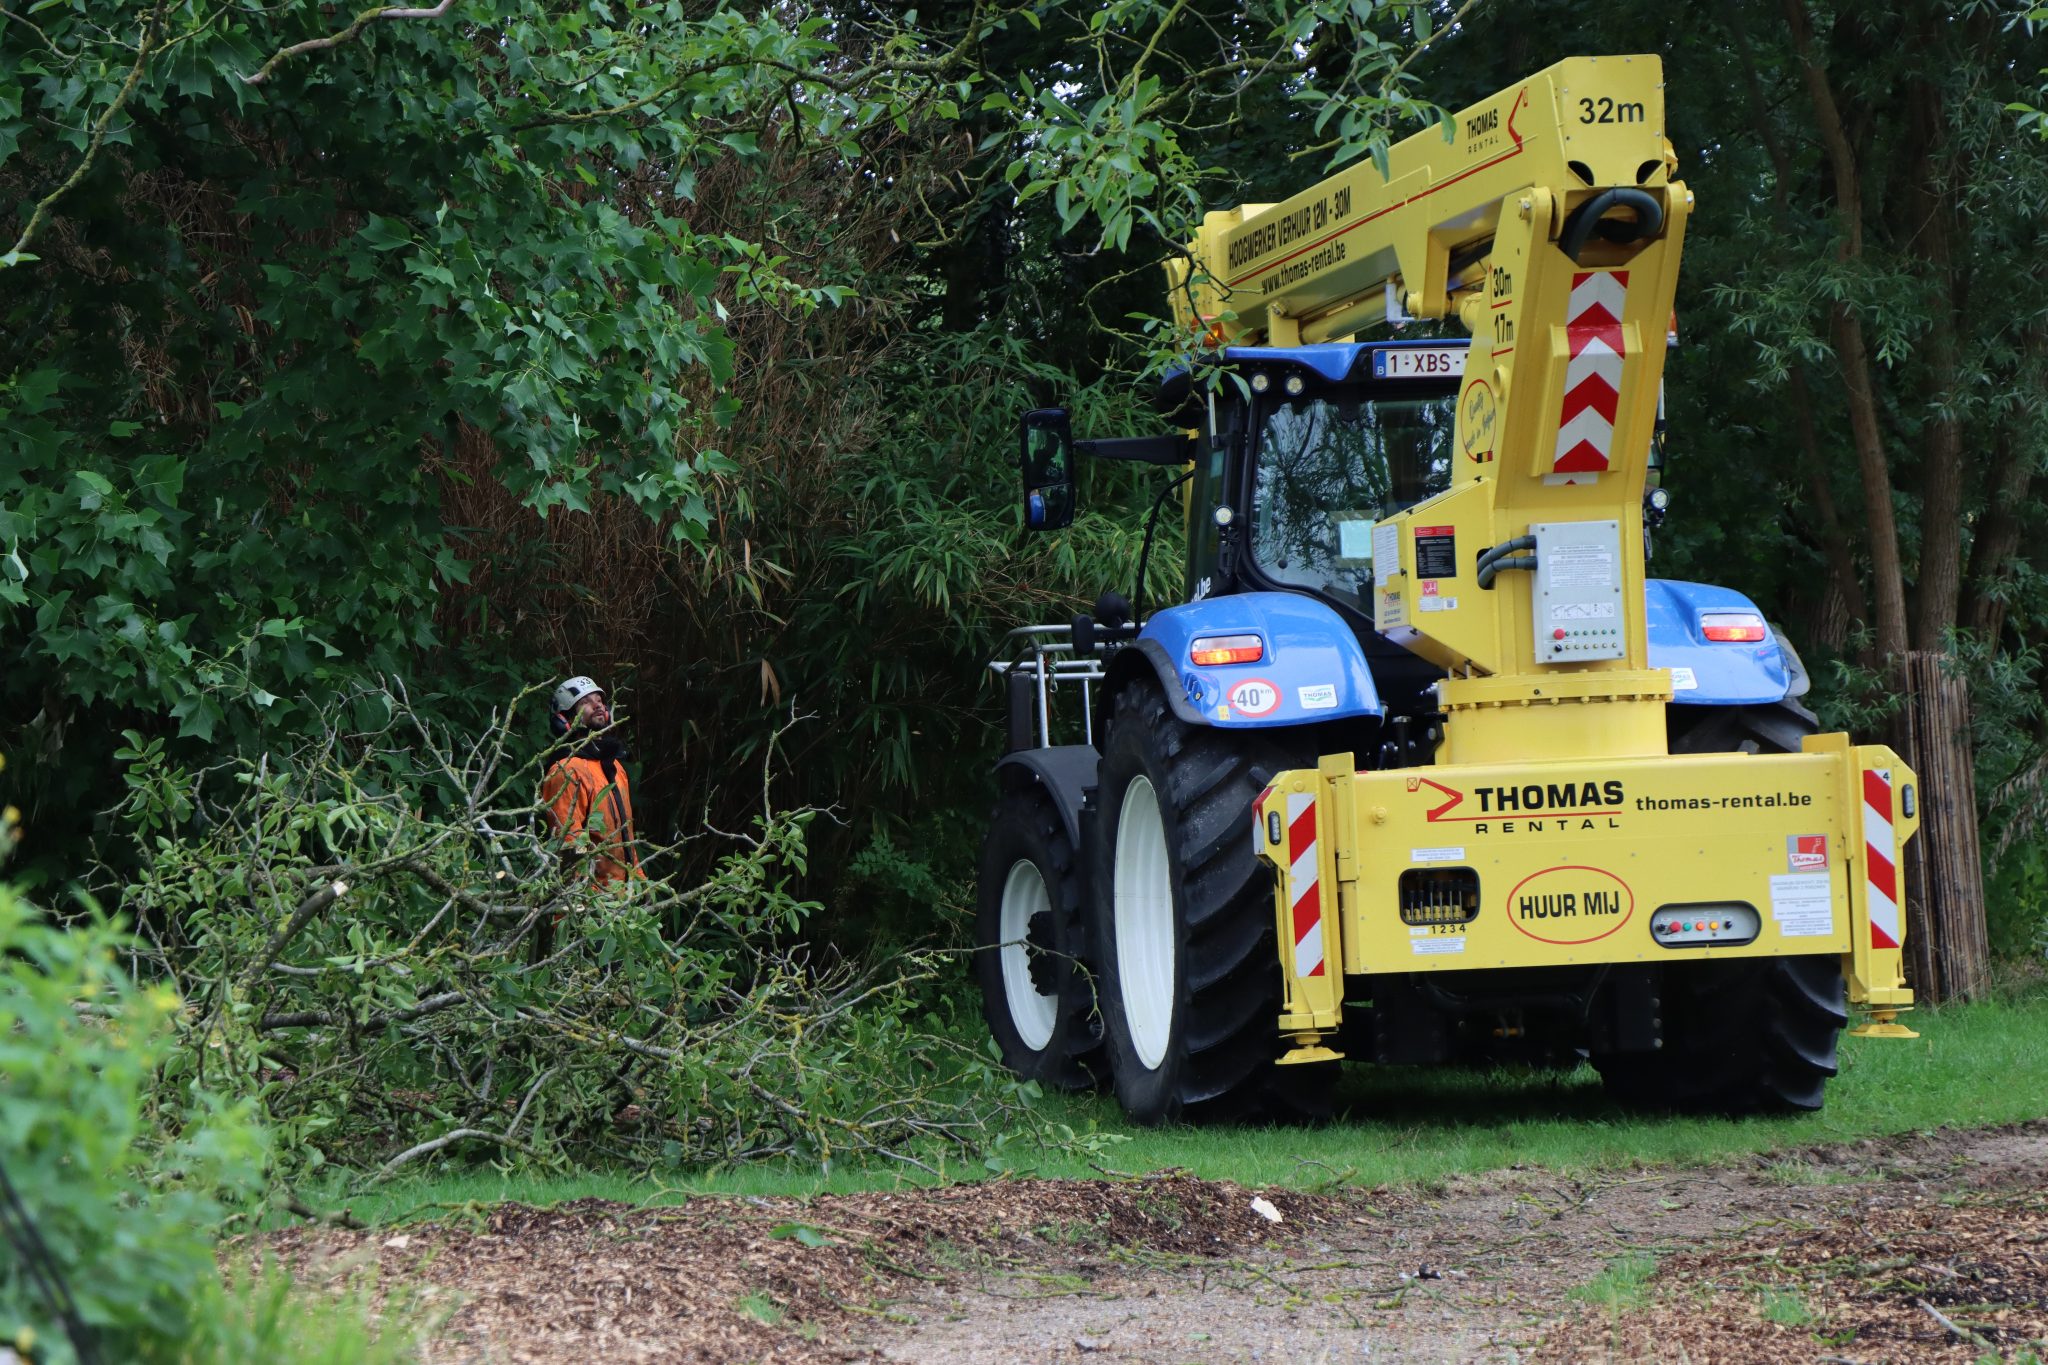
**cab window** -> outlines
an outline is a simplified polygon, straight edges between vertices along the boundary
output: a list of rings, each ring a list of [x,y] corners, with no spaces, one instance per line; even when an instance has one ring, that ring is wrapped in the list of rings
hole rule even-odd
[[[1372,524],[1448,488],[1453,470],[1454,393],[1410,398],[1371,397],[1341,392],[1305,395],[1268,404],[1260,413],[1253,494],[1252,533],[1254,559],[1268,578],[1321,591],[1364,609],[1369,605]]]

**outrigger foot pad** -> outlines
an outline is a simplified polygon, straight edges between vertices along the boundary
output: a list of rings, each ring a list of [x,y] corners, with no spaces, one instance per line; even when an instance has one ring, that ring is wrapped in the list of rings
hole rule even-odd
[[[1875,1010],[1868,1021],[1847,1031],[1851,1037],[1902,1039],[1911,1039],[1920,1037],[1918,1033],[1897,1022],[1898,1010]]]

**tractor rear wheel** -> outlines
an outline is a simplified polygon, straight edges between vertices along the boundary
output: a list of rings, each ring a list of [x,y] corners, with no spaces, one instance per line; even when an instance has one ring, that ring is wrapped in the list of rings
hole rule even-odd
[[[1008,1069],[1058,1090],[1082,1090],[1096,1085],[1103,1066],[1100,1016],[1095,1003],[1095,983],[1085,961],[1081,868],[1065,825],[1049,797],[1036,787],[1006,791],[996,805],[982,849],[978,886],[975,965],[986,1020]]]
[[[1666,1046],[1656,1052],[1593,1056],[1609,1095],[1628,1105],[1693,1112],[1746,1113],[1820,1110],[1826,1080],[1836,1074],[1837,1039],[1847,1020],[1842,972],[1838,954],[1680,964],[1666,973],[1662,1006]]]
[[[1101,966],[1103,1016],[1116,1094],[1126,1112],[1143,1123],[1267,1118],[1309,1120],[1327,1112],[1335,1064],[1277,1066],[1283,1044],[1276,1028],[1283,990],[1271,869],[1255,856],[1251,804],[1276,773],[1316,762],[1274,732],[1223,731],[1185,724],[1172,714],[1156,686],[1134,682],[1118,694],[1098,784],[1098,853],[1094,879],[1093,960]]]
[[[1661,1003],[1665,1045],[1656,1053],[1596,1055],[1592,1059],[1611,1095],[1631,1105],[1704,1112],[1798,1111],[1822,1108],[1826,1080],[1836,1074],[1839,1033],[1847,1022],[1845,984],[1838,954],[1675,963],[1665,969]],[[1720,708],[1674,717],[1673,753],[1798,753],[1801,739],[1819,728],[1810,713],[1793,703]]]

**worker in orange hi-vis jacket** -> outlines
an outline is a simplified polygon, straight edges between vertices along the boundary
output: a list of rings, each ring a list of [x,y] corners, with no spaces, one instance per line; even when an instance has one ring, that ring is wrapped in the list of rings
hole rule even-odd
[[[630,787],[623,761],[624,749],[619,739],[604,732],[613,723],[603,689],[590,677],[577,675],[562,683],[554,692],[551,730],[563,743],[563,751],[549,764],[542,782],[541,798],[554,834],[564,843],[569,863],[586,862],[591,879],[601,886],[643,877],[634,840]]]

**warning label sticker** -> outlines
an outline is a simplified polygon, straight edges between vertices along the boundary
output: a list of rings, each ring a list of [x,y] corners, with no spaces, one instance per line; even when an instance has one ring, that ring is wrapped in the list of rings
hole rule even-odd
[[[1421,579],[1452,578],[1457,577],[1457,565],[1454,528],[1446,526],[1428,526],[1415,529],[1415,574]]]
[[[1598,545],[1565,543],[1545,551],[1550,584],[1555,589],[1605,590],[1616,584],[1613,554]]]
[[[1388,522],[1375,525],[1372,531],[1372,548],[1373,574],[1375,581],[1382,584],[1402,572],[1399,560],[1399,524]]]
[[[1823,937],[1831,935],[1834,931],[1832,878],[1798,874],[1770,876],[1770,895],[1773,918],[1782,937]]]
[[[1429,928],[1411,928],[1411,950],[1414,955],[1462,954],[1468,941],[1463,932],[1463,926],[1442,926],[1447,932]]]

